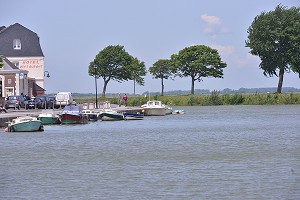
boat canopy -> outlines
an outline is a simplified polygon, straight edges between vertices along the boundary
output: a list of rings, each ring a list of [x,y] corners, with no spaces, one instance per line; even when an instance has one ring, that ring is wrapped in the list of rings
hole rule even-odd
[[[70,105],[68,105],[64,107],[64,111],[78,111],[78,112],[82,110],[82,107],[80,106]]]

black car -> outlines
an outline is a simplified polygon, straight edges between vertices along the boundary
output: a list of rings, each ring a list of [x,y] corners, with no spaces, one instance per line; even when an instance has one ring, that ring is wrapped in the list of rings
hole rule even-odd
[[[54,96],[50,96],[48,97],[47,98],[47,107],[52,109],[52,107],[53,109],[55,104],[56,98]]]
[[[42,102],[42,100],[38,98],[33,98],[35,99],[31,99],[27,101],[26,105],[26,109],[34,109],[38,108],[39,109],[43,109],[43,105],[44,105]]]
[[[24,108],[25,106],[25,100],[23,96],[19,95],[13,95],[15,96],[11,96],[7,97],[6,101],[5,102],[5,109],[12,108],[17,109],[15,108],[20,109],[21,107]]]

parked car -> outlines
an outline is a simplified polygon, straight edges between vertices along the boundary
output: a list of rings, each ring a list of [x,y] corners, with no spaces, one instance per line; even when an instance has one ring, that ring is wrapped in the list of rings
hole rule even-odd
[[[27,109],[34,109],[39,108],[37,109],[42,109],[44,104],[43,104],[41,99],[37,98],[33,98],[29,100],[28,100],[25,107]]]
[[[5,102],[5,109],[12,108],[16,109],[25,108],[25,98],[23,96],[19,95],[16,95],[12,96],[8,96]]]
[[[47,107],[52,109],[53,108],[54,108],[56,100],[57,99],[53,96],[49,96],[48,98],[47,96]]]
[[[38,96],[34,97],[37,98],[41,100],[42,107],[41,108],[43,109],[47,109],[48,107],[48,100],[47,96]]]
[[[71,92],[58,92],[56,96],[56,99],[55,108],[58,108],[63,107],[67,105],[72,105],[70,104],[76,105],[76,103],[73,99]]]

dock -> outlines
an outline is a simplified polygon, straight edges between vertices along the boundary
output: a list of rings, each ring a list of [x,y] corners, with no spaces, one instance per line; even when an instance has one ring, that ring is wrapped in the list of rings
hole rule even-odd
[[[17,110],[9,109],[8,108],[7,113],[0,113],[0,127],[6,127],[8,122],[9,122],[13,119],[23,116],[31,116],[36,117],[43,112],[43,109],[33,109],[27,110],[23,109]],[[111,107],[112,109],[117,111],[118,112],[130,112],[128,113],[141,112],[142,110],[142,108],[138,107],[127,107],[123,106],[119,107],[118,105],[111,105]],[[58,113],[62,111],[62,109],[46,109],[49,111],[53,110],[53,111]],[[92,109],[89,109],[99,113],[102,109],[103,108],[94,109],[96,108]],[[83,108],[86,109],[88,108]]]

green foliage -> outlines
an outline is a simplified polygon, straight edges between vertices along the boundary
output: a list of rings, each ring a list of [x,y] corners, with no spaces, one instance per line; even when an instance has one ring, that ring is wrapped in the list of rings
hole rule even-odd
[[[223,69],[228,65],[222,61],[218,51],[207,46],[201,45],[196,45],[194,46],[186,47],[177,54],[172,55],[171,58],[174,73],[180,77],[191,77],[192,81],[191,94],[194,94],[194,87],[195,81],[202,81],[203,77],[208,77],[223,78]]]
[[[255,18],[248,30],[248,39],[245,46],[251,49],[250,53],[259,56],[261,60],[260,67],[262,69],[265,76],[279,76],[279,80],[277,92],[281,94],[284,73],[291,70],[296,73],[300,73],[300,7],[293,7],[289,9],[278,4],[274,11],[267,12],[263,12]]]
[[[154,66],[149,67],[149,71],[151,75],[152,74],[155,79],[161,79],[161,87],[162,85],[161,96],[165,95],[164,94],[164,79],[168,79],[171,78],[172,74],[172,70],[170,60],[165,59],[161,59],[159,60],[152,65]]]
[[[118,45],[116,46],[109,46],[105,48],[97,54],[94,60],[89,64],[88,72],[90,76],[96,76],[96,78],[102,77],[104,84],[103,88],[102,97],[105,97],[106,89],[107,85],[110,80],[121,82],[130,80],[134,80],[140,84],[144,84],[144,79],[140,76],[144,76],[146,73],[146,71],[144,63],[139,61],[138,59],[133,57],[126,52],[123,46]],[[93,68],[96,67],[96,71],[95,68]]]

